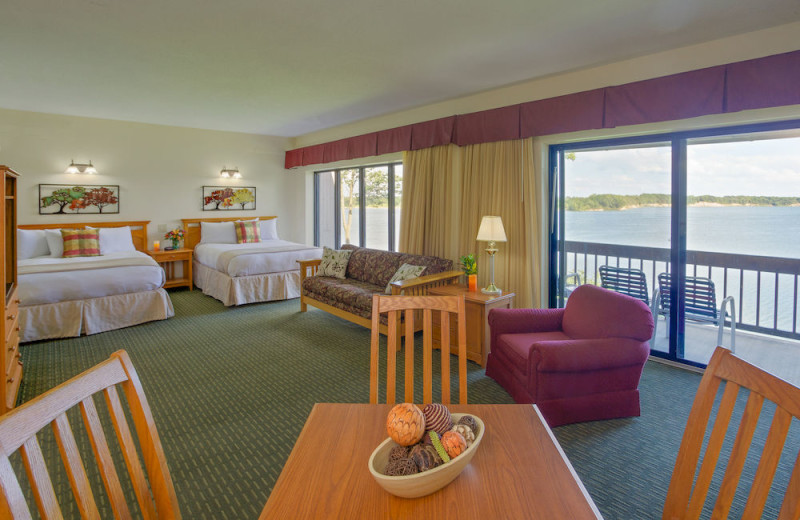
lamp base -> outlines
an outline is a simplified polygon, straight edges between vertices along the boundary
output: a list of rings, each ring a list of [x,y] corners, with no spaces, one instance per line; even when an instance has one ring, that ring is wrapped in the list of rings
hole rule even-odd
[[[491,284],[487,287],[480,290],[483,294],[494,295],[501,295],[502,291],[493,284]]]

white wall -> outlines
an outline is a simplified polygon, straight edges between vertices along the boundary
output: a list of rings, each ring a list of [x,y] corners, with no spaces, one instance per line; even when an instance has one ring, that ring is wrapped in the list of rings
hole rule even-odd
[[[21,224],[80,221],[149,220],[149,243],[164,236],[159,226],[171,229],[181,226],[180,219],[198,217],[277,215],[280,237],[299,242],[305,240],[305,178],[301,173],[284,170],[284,152],[289,146],[289,139],[259,135],[183,128],[0,109],[0,164],[6,164],[20,173],[18,219]],[[120,186],[120,213],[111,215],[86,214],[68,215],[38,215],[38,188],[39,184],[107,184]],[[202,211],[201,195],[203,185],[256,186],[256,211]],[[68,175],[63,172],[73,158],[77,162],[92,161],[100,173],[96,176]],[[239,180],[219,178],[219,172],[223,166],[238,166],[243,178]]]

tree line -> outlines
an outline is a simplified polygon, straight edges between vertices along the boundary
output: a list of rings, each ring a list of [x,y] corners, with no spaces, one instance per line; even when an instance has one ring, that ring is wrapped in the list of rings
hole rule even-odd
[[[647,206],[669,206],[672,200],[670,194],[657,194],[648,193],[637,195],[593,194],[587,197],[565,197],[565,210],[572,211],[619,210],[629,208]],[[800,197],[752,196],[741,195],[731,196],[724,196],[702,195],[697,196],[689,195],[687,199],[689,205],[704,203],[726,205],[771,206],[785,206],[800,205]]]

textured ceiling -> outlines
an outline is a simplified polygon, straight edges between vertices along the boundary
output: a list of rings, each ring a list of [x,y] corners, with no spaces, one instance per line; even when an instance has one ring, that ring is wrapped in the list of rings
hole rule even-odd
[[[489,2],[482,0],[391,1],[381,0],[232,0],[226,3],[207,0],[3,0],[0,6],[0,104],[2,108],[284,136],[295,136],[362,119],[444,100],[547,75],[684,46],[800,20],[799,0],[513,0]]]

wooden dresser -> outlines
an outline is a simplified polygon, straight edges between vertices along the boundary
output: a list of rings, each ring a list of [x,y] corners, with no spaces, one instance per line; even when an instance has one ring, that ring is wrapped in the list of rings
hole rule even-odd
[[[5,413],[14,407],[17,398],[17,394],[22,377],[22,363],[20,359],[19,340],[17,269],[16,231],[17,223],[17,180],[18,174],[8,167],[0,165],[0,171],[3,175],[4,185],[4,193],[2,217],[2,225],[0,225],[3,265],[1,273],[5,288],[5,297],[3,301],[3,319],[0,328],[0,337],[5,338],[5,348],[0,349],[0,363],[5,369],[5,376],[4,381],[0,388],[0,413]]]

